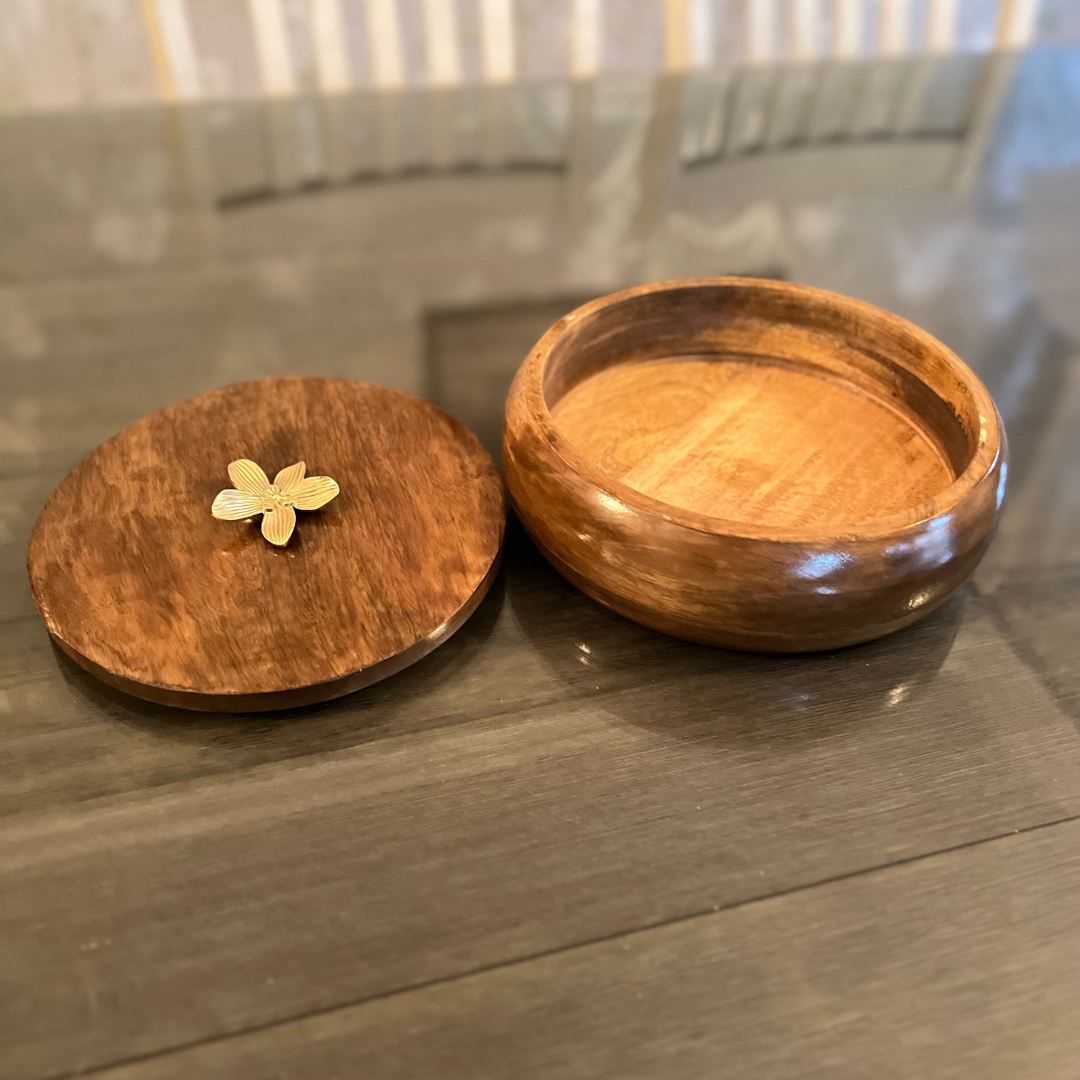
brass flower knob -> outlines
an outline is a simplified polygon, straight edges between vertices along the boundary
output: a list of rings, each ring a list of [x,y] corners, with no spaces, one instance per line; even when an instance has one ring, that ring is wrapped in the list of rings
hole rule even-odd
[[[302,461],[279,471],[271,484],[261,467],[251,460],[242,459],[229,463],[228,473],[236,488],[222,490],[213,501],[212,513],[215,518],[230,521],[250,519],[260,512],[263,516],[261,530],[265,539],[278,546],[287,545],[296,525],[296,510],[313,511],[325,505],[339,494],[340,488],[336,481],[326,476],[305,477],[306,464]]]

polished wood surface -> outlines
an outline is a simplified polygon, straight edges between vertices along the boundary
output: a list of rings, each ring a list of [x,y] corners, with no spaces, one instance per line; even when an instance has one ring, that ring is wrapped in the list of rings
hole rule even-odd
[[[851,526],[900,513],[941,493],[956,478],[943,451],[913,417],[849,385],[791,365],[716,357],[621,364],[607,369],[572,388],[551,410],[554,426],[604,474],[656,500],[708,516],[751,525],[828,527],[843,531]]]
[[[985,844],[754,903],[731,905],[693,920],[442,983],[354,1008],[334,1010],[232,1039],[102,1073],[107,1080],[184,1080],[193,1075],[226,1075],[237,1080],[258,1080],[267,1075],[354,1075],[378,1060],[382,1077],[608,1077],[690,1080],[719,1075],[819,1077],[823,1080],[957,1076],[1069,1076],[1062,1064],[1080,1055],[1076,1002],[1046,991],[1049,984],[1080,988],[1080,907],[1073,902],[1080,880],[1080,823]],[[904,1040],[901,1033],[918,1024],[920,1039]],[[700,1014],[703,999],[714,1004],[712,1016]],[[1014,916],[1002,926],[1001,911],[1006,905]],[[930,982],[937,988],[932,996],[918,992]],[[955,899],[970,889],[970,903]]]
[[[227,204],[220,196],[288,184],[321,145],[287,138],[314,131],[324,102],[217,103],[205,112],[93,112],[0,123],[0,946],[0,1078],[22,1080],[248,1077],[308,1080],[456,1077],[671,1080],[937,1079],[1074,1080],[1080,1026],[1074,865],[1080,797],[1080,345],[1080,186],[1074,166],[1080,96],[1075,51],[1015,58],[1016,86],[986,151],[940,134],[774,148],[849,90],[887,76],[937,118],[960,79],[928,80],[924,57],[877,65],[755,70],[757,98],[719,71],[689,77],[677,111],[654,112],[650,86],[616,81],[537,88],[514,116],[530,133],[506,153],[552,146],[567,102],[575,141],[571,169],[393,176]],[[717,650],[655,632],[593,601],[556,572],[510,516],[501,570],[475,612],[445,644],[404,671],[336,701],[259,716],[181,711],[116,692],[62,654],[36,611],[25,568],[30,531],[52,491],[102,441],[167,405],[242,380],[309,373],[392,385],[430,398],[472,429],[497,439],[511,378],[545,327],[586,299],[659,276],[770,273],[862,298],[924,326],[970,364],[997,400],[1009,434],[1009,491],[995,540],[972,577],[930,616],[892,635],[846,650],[784,656]],[[384,104],[411,154],[431,100],[401,95]],[[759,131],[753,154],[739,149],[766,97],[792,123]],[[691,167],[676,155],[688,149],[731,148]],[[363,113],[347,127],[358,143],[370,135]],[[655,156],[678,120],[671,161]],[[960,74],[983,75],[979,58],[963,57]],[[746,117],[730,140],[717,118]]]
[[[504,528],[503,487],[490,458],[468,431],[436,407],[398,391],[355,381],[292,378],[240,383],[169,407],[127,428],[89,455],[50,496],[29,542],[29,572],[35,600],[52,636],[67,654],[109,684],[145,699],[187,708],[230,711],[288,708],[338,697],[392,674],[430,652],[454,632],[482,599],[496,572]],[[286,547],[271,547],[252,521],[225,522],[211,518],[209,509],[232,461],[245,457],[267,464],[269,475],[299,460],[337,480],[342,492],[325,509],[305,515]]]
[[[342,1053],[371,1054],[367,1072],[395,1076],[397,1030],[420,1060],[436,1061],[443,1035],[470,1060],[500,1051],[487,1043],[484,1007],[449,1032],[424,1006],[431,988],[469,976],[483,983],[563,954],[600,976],[585,948],[603,938],[619,949],[733,906],[754,907],[794,893],[776,927],[739,939],[750,952],[774,947],[802,972],[797,943],[829,953],[827,941],[850,933],[853,910],[871,921],[849,960],[852,981],[809,1003],[807,1031],[824,1056],[860,1064],[837,1018],[861,1007],[860,981],[880,978],[897,999],[892,1022],[905,1031],[904,1011],[942,986],[930,952],[906,980],[875,962],[875,950],[915,947],[919,925],[953,943],[955,976],[979,982],[1004,1016],[1015,1007],[960,912],[1013,931],[1016,894],[1008,876],[989,894],[966,874],[962,848],[1080,815],[1080,740],[1061,703],[1001,634],[996,605],[966,594],[899,635],[826,656],[778,658],[727,653],[660,635],[608,612],[559,578],[517,528],[507,545],[504,573],[476,613],[446,645],[398,676],[321,708],[257,719],[181,713],[116,694],[57,654],[37,619],[13,627],[2,680],[20,709],[5,727],[11,780],[3,788],[4,952],[21,993],[0,996],[5,1031],[0,1075],[43,1078],[150,1056],[130,1069],[169,1070],[172,1052],[203,1043],[233,1070],[257,1031],[314,1015],[401,1009],[384,1046],[345,1026]],[[873,912],[833,879],[861,880],[892,864],[936,858],[948,869],[947,909],[928,902],[893,930],[897,904],[919,901],[887,887]],[[568,1075],[590,1075],[587,1060],[614,1051],[618,1040],[603,1026],[549,1033]],[[1030,905],[1051,926],[1073,917],[1074,896],[1051,862],[1037,862]],[[323,1077],[322,1041],[299,1030],[288,1069],[300,1077]],[[781,1023],[796,1001],[779,988],[771,1009],[744,989],[746,1023]],[[728,982],[718,976],[686,1017],[712,1030]],[[534,1012],[509,988],[506,1039],[524,1038]],[[657,984],[678,984],[691,972],[681,951],[654,968]],[[1066,972],[1029,957],[1031,978],[1052,977],[1062,999],[1074,999]],[[661,1044],[675,1017],[659,1012],[653,1033],[628,1020],[642,1048]],[[575,1014],[592,999],[571,982],[564,1000]],[[269,1068],[276,1044],[262,1057],[258,1042],[249,1067]],[[725,1033],[717,1058],[748,1044]],[[616,1027],[623,997],[611,1000]]]
[[[647,626],[703,643],[763,651],[810,651],[859,643],[904,627],[942,603],[974,569],[989,542],[1004,495],[1006,446],[1000,417],[983,384],[949,349],[918,328],[882,310],[817,289],[752,279],[730,278],[642,285],[587,304],[557,323],[530,353],[510,390],[503,456],[508,488],[525,528],[557,568],[592,597]]]

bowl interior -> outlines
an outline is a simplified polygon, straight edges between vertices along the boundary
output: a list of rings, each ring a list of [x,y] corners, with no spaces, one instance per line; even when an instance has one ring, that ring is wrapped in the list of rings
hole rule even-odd
[[[882,311],[816,290],[742,280],[671,287],[596,303],[569,319],[549,351],[543,373],[544,398],[555,427],[575,449],[611,479],[666,504],[727,521],[756,526],[837,530],[908,512],[912,516],[959,478],[978,450],[979,406],[961,368],[942,345],[911,325]]]

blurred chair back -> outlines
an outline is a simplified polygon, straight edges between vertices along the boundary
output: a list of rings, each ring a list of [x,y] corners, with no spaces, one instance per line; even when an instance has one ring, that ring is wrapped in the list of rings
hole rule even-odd
[[[0,7],[3,59],[0,98],[8,111],[71,110],[80,105],[174,104],[171,142],[195,204],[219,210],[337,187],[427,173],[527,170],[566,175],[567,199],[584,207],[603,200],[603,177],[609,169],[639,169],[642,195],[637,228],[659,210],[672,161],[691,171],[725,159],[810,145],[884,139],[950,139],[957,147],[956,181],[970,183],[1011,75],[1014,53],[1035,35],[1040,0],[641,0],[114,0],[8,0]]]
[[[289,98],[312,93],[339,94],[357,90],[506,85],[521,81],[699,69],[718,64],[751,65],[830,58],[844,59],[1016,49],[1026,46],[1036,33],[1041,0],[347,0],[86,0],[4,0],[0,11],[0,112],[145,102]],[[1050,6],[1074,0],[1043,0]]]

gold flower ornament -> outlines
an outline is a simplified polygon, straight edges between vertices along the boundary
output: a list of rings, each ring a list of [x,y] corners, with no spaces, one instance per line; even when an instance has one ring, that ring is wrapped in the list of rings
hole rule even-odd
[[[260,466],[246,458],[231,463],[228,467],[229,477],[237,487],[221,491],[213,501],[212,516],[221,520],[233,521],[253,518],[257,514],[263,514],[261,530],[266,540],[280,547],[287,544],[295,528],[296,510],[313,511],[325,505],[339,494],[339,485],[331,478],[324,476],[305,477],[306,465],[301,461],[278,472],[272,484]]]

